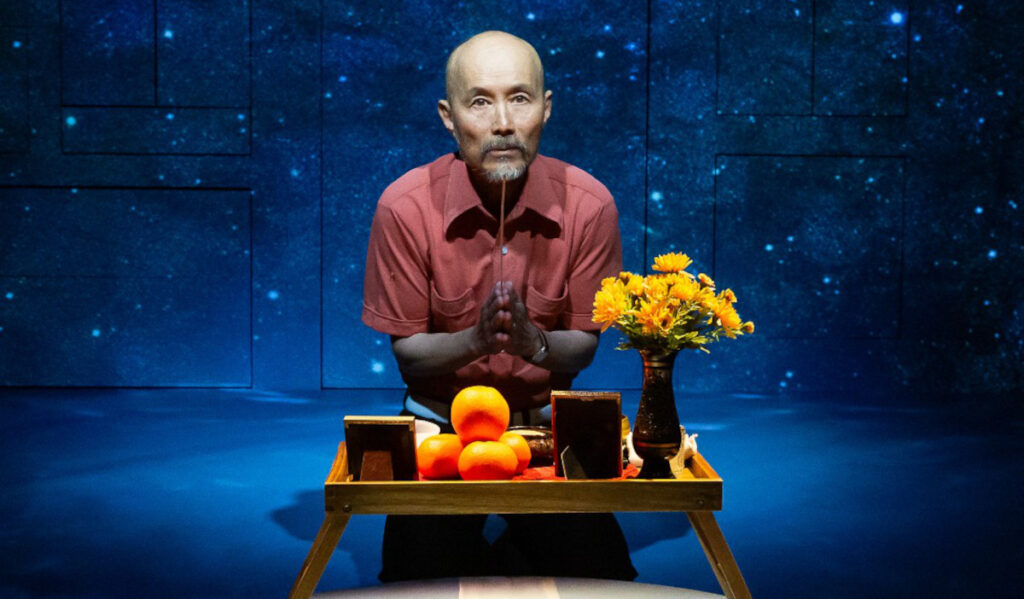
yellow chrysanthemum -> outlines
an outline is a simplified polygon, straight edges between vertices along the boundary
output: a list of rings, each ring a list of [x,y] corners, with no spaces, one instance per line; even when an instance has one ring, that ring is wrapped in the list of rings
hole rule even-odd
[[[638,323],[642,325],[643,332],[647,334],[654,334],[668,330],[674,322],[674,318],[671,313],[666,304],[659,302],[650,302],[642,299],[636,318]]]
[[[627,338],[618,348],[654,349],[660,351],[673,351],[686,348],[697,348],[707,352],[706,345],[721,338],[732,338],[754,332],[754,323],[741,320],[733,305],[738,299],[730,288],[716,294],[715,282],[704,273],[696,275],[685,270],[692,262],[685,254],[671,253],[656,257],[652,274],[644,276],[624,271],[615,276],[603,279],[594,299],[593,322],[600,323],[602,332],[613,326],[620,330]]]
[[[715,312],[721,303],[713,293],[713,289],[704,287],[699,289],[694,299],[702,308],[705,312]]]
[[[656,271],[670,273],[675,273],[684,271],[693,261],[685,254],[677,253],[668,253],[656,257],[652,268]]]
[[[602,324],[602,332],[614,324],[629,307],[629,300],[625,293],[625,289],[619,281],[613,279],[611,284],[605,286],[595,294],[594,309],[592,321]]]
[[[728,330],[739,330],[742,325],[742,322],[736,310],[729,303],[720,303],[718,308],[715,312],[716,316],[721,323],[722,327]]]
[[[699,284],[694,280],[681,277],[672,285],[670,292],[671,297],[683,302],[692,300],[696,297],[700,290]]]
[[[635,297],[639,297],[645,294],[645,282],[644,277],[630,273],[629,274],[628,280],[625,283],[626,290]]]
[[[657,301],[663,301],[668,298],[669,290],[669,283],[664,277],[658,276],[649,276],[647,279],[647,294],[650,299]]]

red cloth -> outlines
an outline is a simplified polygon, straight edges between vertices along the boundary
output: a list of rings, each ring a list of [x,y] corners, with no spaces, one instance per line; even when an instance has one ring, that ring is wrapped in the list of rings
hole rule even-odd
[[[554,470],[554,466],[541,466],[529,468],[521,474],[513,477],[512,481],[556,480],[565,480],[564,477],[555,476]],[[630,464],[623,469],[622,479],[636,478],[639,473],[639,469]],[[430,480],[424,478],[417,473],[417,480]]]
[[[554,470],[554,466],[541,466],[529,468],[522,474],[515,477],[511,480],[565,480],[564,477],[555,476]],[[631,464],[624,467],[623,472],[622,479],[636,478],[640,470]]]
[[[475,324],[482,305],[497,280],[497,219],[486,210],[472,186],[464,162],[449,154],[403,175],[382,193],[372,224],[366,264],[362,322],[380,332],[403,337],[422,332],[456,332]],[[612,196],[602,184],[580,169],[539,154],[530,166],[522,194],[505,221],[504,280],[512,280],[534,323],[547,330],[569,329],[597,330],[591,319],[594,295],[604,277],[617,275],[622,269],[618,214]],[[514,412],[546,404],[551,388],[569,389],[574,375],[552,373],[515,356],[500,354],[481,358],[447,376],[404,377],[412,395],[448,404],[461,387],[483,384],[499,388]]]

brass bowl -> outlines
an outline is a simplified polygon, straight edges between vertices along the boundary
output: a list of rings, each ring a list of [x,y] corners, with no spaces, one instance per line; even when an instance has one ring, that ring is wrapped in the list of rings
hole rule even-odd
[[[530,426],[511,426],[507,431],[519,434],[525,438],[531,450],[531,457],[530,466],[545,466],[553,464],[553,439],[551,429],[546,427]]]

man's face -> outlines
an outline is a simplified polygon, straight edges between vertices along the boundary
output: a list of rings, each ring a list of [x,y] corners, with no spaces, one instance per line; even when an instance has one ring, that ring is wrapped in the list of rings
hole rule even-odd
[[[537,153],[543,127],[550,115],[551,91],[545,92],[538,62],[529,47],[507,39],[491,39],[469,46],[459,53],[454,63],[448,100],[439,101],[439,112],[446,127],[456,139],[461,155],[473,177],[493,183],[521,178]]]

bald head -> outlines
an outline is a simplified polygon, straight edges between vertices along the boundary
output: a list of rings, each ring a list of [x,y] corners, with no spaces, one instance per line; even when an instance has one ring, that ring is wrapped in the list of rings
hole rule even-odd
[[[471,37],[453,50],[448,59],[446,66],[446,95],[449,101],[466,90],[466,82],[472,75],[484,68],[504,68],[510,71],[520,67],[520,72],[528,72],[533,79],[533,83],[539,91],[544,89],[544,72],[540,58],[533,46],[521,38],[502,31],[486,31]]]
[[[519,38],[503,32],[489,31],[474,36],[456,48],[449,58],[446,71],[446,99],[438,100],[438,113],[447,130],[453,135],[472,179],[479,185],[521,180],[538,151],[542,130],[550,115],[552,93],[544,89],[544,75],[539,56],[531,45]]]

